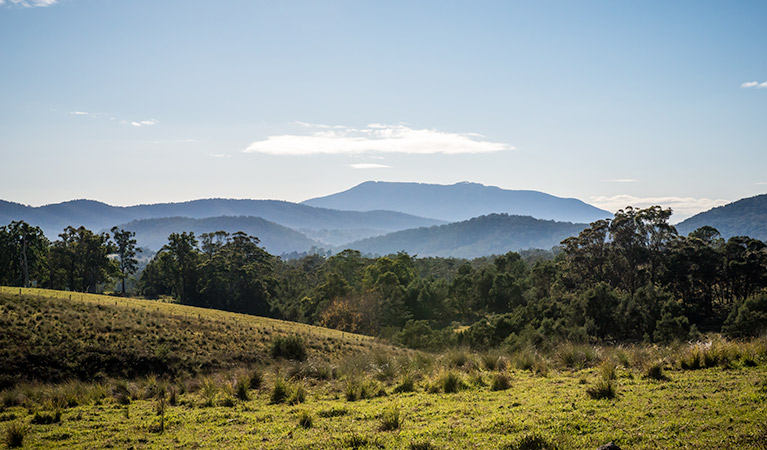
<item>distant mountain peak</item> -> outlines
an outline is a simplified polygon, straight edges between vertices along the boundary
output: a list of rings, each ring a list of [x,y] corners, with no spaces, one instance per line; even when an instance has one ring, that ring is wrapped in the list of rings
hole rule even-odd
[[[336,194],[305,200],[302,204],[341,210],[358,211],[383,210],[394,211],[453,222],[494,213],[529,216],[540,219],[582,223],[588,223],[613,216],[610,212],[602,210],[577,199],[562,198],[541,192],[528,190],[509,190],[468,181],[464,181],[449,185],[407,182],[368,181]]]

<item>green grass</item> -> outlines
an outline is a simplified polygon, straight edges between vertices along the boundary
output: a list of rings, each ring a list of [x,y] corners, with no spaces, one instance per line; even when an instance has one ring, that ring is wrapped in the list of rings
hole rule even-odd
[[[668,381],[660,382],[640,376],[619,375],[620,396],[609,400],[594,400],[585,395],[579,380],[582,376],[602,378],[592,370],[557,372],[544,379],[524,371],[509,371],[512,387],[503,391],[473,387],[454,393],[411,392],[348,402],[341,395],[342,379],[307,386],[307,401],[293,407],[287,403],[271,404],[269,388],[252,391],[249,401],[238,401],[232,406],[215,405],[203,408],[201,390],[179,394],[178,406],[165,405],[162,429],[156,399],[136,399],[130,405],[130,416],[125,416],[125,407],[109,398],[64,409],[58,424],[31,424],[24,440],[24,448],[195,448],[263,448],[267,449],[362,448],[361,442],[387,449],[412,448],[462,449],[467,448],[530,448],[538,437],[561,449],[593,449],[610,441],[630,449],[681,448],[727,448],[737,444],[738,448],[759,449],[760,438],[767,437],[763,426],[767,413],[767,367],[761,364],[755,368],[676,370]],[[18,423],[30,424],[34,416],[25,406],[6,407],[4,414],[14,414]],[[271,386],[274,382],[270,374],[264,384]]]
[[[155,301],[36,289],[24,289],[16,288],[0,287],[0,349],[0,389],[28,378],[46,381],[73,379],[96,380],[111,377],[133,378],[150,374],[166,375],[173,377],[249,366],[270,361],[270,350],[277,345],[302,343],[305,354],[300,353],[301,348],[287,347],[293,357],[319,358],[325,361],[340,361],[350,356],[384,351],[399,354],[412,353],[380,342],[370,337],[291,322]]]
[[[179,317],[186,307],[164,304],[122,299],[115,300],[64,298],[61,292],[56,299],[0,295],[0,320],[14,328],[45,322],[35,329],[58,329],[55,343],[66,351],[50,360],[65,364],[74,351],[105,341],[98,337],[124,327],[119,336],[142,351],[153,351],[152,346],[131,338],[129,320],[157,323],[150,331],[174,342],[169,351],[198,363],[211,362],[205,369],[122,377],[106,374],[89,381],[19,382],[0,391],[0,420],[6,448],[12,432],[21,435],[24,449],[88,449],[92,448],[305,449],[368,448],[393,449],[594,449],[611,441],[626,449],[643,450],[666,448],[706,449],[719,448],[765,449],[767,426],[767,339],[739,342],[714,339],[705,343],[667,347],[602,347],[564,345],[548,353],[529,348],[512,353],[475,354],[463,348],[439,356],[402,351],[367,338],[294,324],[280,328],[280,322],[214,311],[191,319],[205,324],[187,325]],[[267,330],[270,336],[301,335],[306,343],[309,358],[303,362],[264,359],[249,365],[234,357],[217,365],[211,361],[231,350],[268,355],[271,339],[260,340]],[[611,384],[617,395],[593,398],[585,392],[603,383]],[[658,363],[664,377],[648,375],[648,365]],[[208,331],[216,350],[199,348]],[[24,344],[12,343],[9,353],[25,352]],[[47,345],[30,338],[30,349],[45,349]],[[54,341],[53,332],[40,332],[40,339]],[[75,327],[81,321],[92,326],[92,337],[86,327]],[[6,331],[1,332],[3,342],[11,342]],[[118,347],[103,347],[117,355]],[[185,337],[192,342],[175,345]],[[100,320],[113,328],[108,333]]]

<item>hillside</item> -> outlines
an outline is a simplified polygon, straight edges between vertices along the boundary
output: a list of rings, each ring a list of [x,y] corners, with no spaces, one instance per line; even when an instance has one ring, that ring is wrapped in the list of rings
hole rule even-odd
[[[685,235],[703,226],[711,226],[717,229],[725,239],[735,236],[747,236],[761,240],[767,241],[767,194],[742,199],[726,205],[714,208],[691,217],[676,225],[679,234]]]
[[[146,247],[156,251],[168,242],[168,236],[175,232],[193,232],[198,236],[205,232],[225,231],[231,233],[242,231],[260,239],[260,245],[270,253],[276,255],[293,252],[303,252],[315,247],[323,246],[320,242],[309,238],[303,234],[294,230],[258,217],[249,217],[245,216],[233,217],[222,216],[200,219],[181,217],[136,220],[125,224],[120,225],[121,228],[135,232],[138,245],[142,247]]]
[[[612,214],[576,199],[556,197],[542,192],[523,190],[507,190],[475,183],[459,183],[452,185],[369,181],[342,192],[323,197],[306,200],[303,204],[312,206],[354,211],[389,210],[454,222],[494,213],[504,213],[512,215],[529,216],[540,219],[579,223],[589,223],[599,219],[610,218]]]
[[[445,225],[401,231],[348,244],[346,246],[363,252],[382,255],[403,251],[423,257],[432,256],[470,258],[534,248],[549,249],[568,237],[576,235],[585,228],[587,224],[579,224],[541,220],[526,216],[513,216],[505,214],[492,214],[465,221]]]
[[[19,381],[19,377],[42,380],[88,379],[104,376],[135,376],[149,374],[180,374],[223,369],[262,362],[268,359],[268,349],[275,336],[298,334],[308,343],[310,357],[320,357],[325,360],[369,352],[374,348],[385,347],[368,337],[298,323],[154,301],[25,288],[19,297],[19,288],[0,287],[0,358],[0,386]]]
[[[0,224],[7,224],[14,220],[22,220],[42,228],[49,239],[55,239],[66,226],[84,226],[95,231],[109,229],[113,226],[137,220],[173,217],[184,217],[196,219],[224,216],[245,216],[258,217],[297,230],[316,231],[324,243],[335,244],[351,239],[359,239],[388,232],[443,223],[439,221],[390,211],[372,211],[366,212],[340,211],[303,205],[284,201],[270,200],[205,199],[179,203],[168,203],[120,207],[91,200],[77,200],[38,207],[27,206],[0,200]]]

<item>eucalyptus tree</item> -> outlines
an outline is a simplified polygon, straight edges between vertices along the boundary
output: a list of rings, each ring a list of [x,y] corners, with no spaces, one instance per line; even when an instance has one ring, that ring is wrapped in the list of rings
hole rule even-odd
[[[138,261],[135,257],[141,250],[136,247],[137,242],[135,238],[135,232],[121,229],[116,226],[111,229],[116,246],[116,253],[119,259],[118,263],[119,275],[121,279],[121,289],[122,295],[126,294],[125,280],[129,276],[135,274],[138,268]]]

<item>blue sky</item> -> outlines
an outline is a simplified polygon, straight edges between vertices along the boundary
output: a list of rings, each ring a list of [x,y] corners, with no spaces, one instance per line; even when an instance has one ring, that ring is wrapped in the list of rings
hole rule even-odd
[[[0,0],[0,150],[3,159],[0,198],[36,206],[83,197],[121,205],[215,197],[301,200],[340,191],[367,180],[449,183],[470,181],[512,189],[531,189],[582,200],[612,210],[623,206],[660,204],[674,208],[678,218],[767,190],[767,2],[644,1],[438,2],[315,2],[88,0]]]

